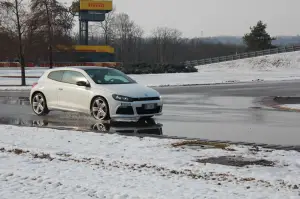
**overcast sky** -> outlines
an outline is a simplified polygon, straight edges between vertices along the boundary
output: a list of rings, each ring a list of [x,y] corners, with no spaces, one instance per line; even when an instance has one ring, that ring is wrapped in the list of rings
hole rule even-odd
[[[255,25],[258,20],[262,20],[268,24],[268,31],[272,36],[285,35],[295,35],[300,34],[300,0],[113,0],[114,6],[116,6],[117,12],[122,12],[126,13],[137,23],[143,27],[146,32],[150,32],[154,28],[158,26],[166,26],[179,29],[183,32],[184,36],[190,37],[201,36],[201,32],[203,31],[204,36],[208,36],[229,35],[240,36],[249,31],[249,27]]]

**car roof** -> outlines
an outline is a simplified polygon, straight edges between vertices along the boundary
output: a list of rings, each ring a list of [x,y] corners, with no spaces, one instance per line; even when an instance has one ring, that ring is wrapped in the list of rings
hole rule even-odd
[[[59,70],[61,70],[72,69],[70,70],[75,69],[79,69],[83,70],[88,69],[109,69],[108,67],[96,66],[67,66],[65,67],[60,67],[52,68],[52,71]]]

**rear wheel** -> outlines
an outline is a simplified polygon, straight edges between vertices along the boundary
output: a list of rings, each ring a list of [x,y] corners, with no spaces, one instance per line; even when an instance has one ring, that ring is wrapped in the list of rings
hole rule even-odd
[[[38,92],[39,93],[35,93],[32,98],[32,108],[35,114],[39,116],[47,115],[49,112],[47,105],[46,99],[42,93]]]
[[[91,108],[91,113],[93,117],[97,120],[104,121],[109,119],[110,118],[109,111],[109,107],[107,101],[102,97],[97,97],[92,101]]]

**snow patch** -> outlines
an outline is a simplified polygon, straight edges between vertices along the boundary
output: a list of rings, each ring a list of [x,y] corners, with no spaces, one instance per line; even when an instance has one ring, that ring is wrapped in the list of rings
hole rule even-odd
[[[284,53],[251,58],[217,63],[206,65],[197,66],[199,72],[193,73],[184,73],[154,74],[132,75],[128,75],[140,83],[147,86],[170,86],[189,85],[212,84],[237,83],[245,82],[264,81],[300,80],[300,52],[291,52],[289,53]],[[0,73],[3,76],[11,76],[20,75],[20,69],[1,68]],[[20,79],[8,78],[0,77],[0,85],[16,85],[20,84]],[[46,69],[40,68],[31,68],[26,70],[26,74],[31,77],[42,75]],[[27,78],[28,85],[30,85],[38,80],[36,78]],[[2,86],[0,89],[8,89]],[[10,89],[14,90],[16,89],[11,87]]]
[[[229,145],[226,149],[216,148],[203,149],[194,147],[190,148],[179,145],[175,147],[171,145],[183,140],[129,137],[110,134],[83,133],[74,131],[62,131],[51,129],[43,129],[27,127],[5,126],[0,126],[0,187],[1,198],[177,198],[257,198],[295,198],[299,197],[300,170],[299,165],[300,153],[295,151],[268,150],[261,148],[253,148],[246,146]],[[218,164],[200,163],[196,160],[224,156],[235,156],[253,160],[264,159],[274,162],[274,166],[259,166],[255,165],[242,167],[226,166]]]

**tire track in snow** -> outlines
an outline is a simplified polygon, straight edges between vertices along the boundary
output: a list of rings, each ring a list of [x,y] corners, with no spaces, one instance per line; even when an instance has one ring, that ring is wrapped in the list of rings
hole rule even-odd
[[[177,170],[173,170],[165,167],[161,167],[156,165],[146,164],[134,164],[126,163],[118,161],[107,162],[100,158],[75,157],[69,153],[56,153],[52,155],[48,153],[42,152],[35,152],[23,149],[17,148],[13,148],[9,149],[5,148],[0,148],[0,152],[6,154],[19,155],[34,159],[40,159],[51,162],[53,161],[60,162],[72,162],[78,164],[83,164],[91,166],[97,169],[110,170],[113,168],[121,169],[125,170],[129,172],[145,172],[155,174],[165,178],[170,178],[174,177],[187,178],[195,180],[204,180],[217,185],[221,185],[221,183],[230,183],[234,184],[247,183],[247,189],[254,185],[255,186],[260,186],[272,188],[276,188],[280,187],[284,189],[288,189],[292,190],[300,188],[300,184],[296,185],[287,184],[283,181],[278,181],[274,184],[264,180],[258,180],[254,178],[245,178],[237,177],[229,173],[201,172],[201,170],[197,173],[192,171],[188,169]]]

